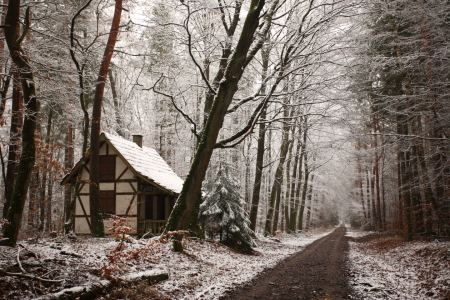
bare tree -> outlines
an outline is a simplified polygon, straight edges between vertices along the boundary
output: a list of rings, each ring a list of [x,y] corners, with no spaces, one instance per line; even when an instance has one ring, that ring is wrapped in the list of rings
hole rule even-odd
[[[100,143],[99,139],[100,135],[100,129],[102,102],[109,68],[113,54],[119,31],[122,9],[122,0],[115,0],[114,14],[109,35],[98,76],[93,103],[90,142],[90,180],[89,193],[91,224],[91,231],[94,236],[104,236],[104,227],[103,220],[100,209],[99,164],[99,155]]]
[[[24,119],[22,134],[22,152],[18,168],[18,173],[16,178],[9,208],[6,216],[9,223],[4,229],[4,235],[7,239],[7,243],[11,246],[15,246],[20,230],[22,217],[33,167],[35,159],[35,146],[34,135],[36,127],[36,119],[40,106],[36,94],[36,90],[34,76],[27,57],[22,49],[21,44],[26,35],[30,25],[30,7],[26,8],[25,20],[21,32],[19,32],[21,0],[16,1],[9,1],[7,13],[5,19],[4,34],[12,60],[17,67],[20,76],[25,107],[27,112]]]

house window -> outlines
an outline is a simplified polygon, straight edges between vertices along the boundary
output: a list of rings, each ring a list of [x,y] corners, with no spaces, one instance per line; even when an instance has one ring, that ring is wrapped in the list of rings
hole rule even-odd
[[[154,220],[165,220],[166,218],[165,199],[165,195],[146,195],[145,198],[145,219]]]
[[[115,178],[115,170],[116,156],[108,155],[101,155],[103,156],[99,156],[99,178],[102,180],[114,180]]]
[[[100,191],[100,209],[101,213],[106,214],[115,214],[115,191]]]

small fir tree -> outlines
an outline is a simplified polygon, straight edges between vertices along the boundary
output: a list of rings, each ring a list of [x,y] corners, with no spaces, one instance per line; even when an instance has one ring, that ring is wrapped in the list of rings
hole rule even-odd
[[[244,203],[242,195],[240,193],[240,184],[233,175],[235,171],[230,164],[224,162],[220,162],[211,168],[211,177],[203,183],[204,196],[202,204],[200,206],[199,217],[199,221],[207,235],[212,238],[219,238],[220,242],[241,252],[250,253],[256,245],[252,239],[254,234],[250,227],[250,223],[247,212],[244,209]]]

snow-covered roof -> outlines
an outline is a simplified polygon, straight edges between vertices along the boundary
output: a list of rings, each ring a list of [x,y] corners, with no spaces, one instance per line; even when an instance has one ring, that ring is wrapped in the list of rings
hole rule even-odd
[[[137,174],[155,183],[161,187],[170,191],[178,194],[180,193],[184,182],[172,169],[163,158],[159,155],[155,149],[146,146],[140,147],[135,143],[118,136],[117,136],[104,132],[100,135],[103,135],[117,151],[126,161]]]
[[[102,132],[100,136],[100,140],[109,142],[111,146],[124,161],[125,163],[135,175],[149,182],[153,183],[158,187],[170,193],[178,194],[181,192],[184,181],[176,174],[163,158],[159,155],[155,149],[143,146],[142,148],[135,143],[127,140],[121,137],[104,132]],[[72,168],[71,172],[65,175],[60,184],[68,184],[76,175],[81,164],[81,160]]]

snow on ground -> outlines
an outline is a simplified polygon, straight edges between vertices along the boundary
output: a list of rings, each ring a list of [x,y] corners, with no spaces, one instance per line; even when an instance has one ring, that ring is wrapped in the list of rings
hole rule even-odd
[[[17,262],[19,248],[0,247],[0,269],[11,273],[22,274],[24,270],[29,275],[37,276],[41,278],[62,281],[57,283],[44,283],[37,280],[14,276],[0,276],[0,299],[52,299],[61,295],[64,290],[76,291],[95,286],[108,286],[105,278],[126,281],[135,279],[137,274],[147,275],[162,272],[167,272],[170,278],[151,287],[161,299],[218,299],[224,292],[250,280],[265,269],[272,267],[287,257],[301,250],[307,245],[328,234],[331,230],[322,230],[313,232],[297,234],[297,236],[282,235],[275,239],[260,237],[257,241],[256,255],[246,255],[237,253],[222,245],[213,242],[183,239],[185,253],[175,253],[171,251],[171,244],[161,240],[157,237],[146,240],[135,240],[120,251],[115,251],[119,243],[112,239],[78,238],[74,241],[67,239],[34,239],[20,243],[20,266]],[[113,295],[106,295],[103,299],[114,299]]]
[[[450,299],[450,242],[423,242],[419,241],[407,242],[398,237],[349,231],[347,235],[350,237],[349,264],[351,277],[350,284],[353,288],[357,298],[370,300],[375,299]]]
[[[307,245],[329,233],[328,231],[317,234],[300,234],[296,237],[285,235],[281,238],[279,243],[267,238],[260,238],[257,242],[258,246],[256,249],[259,255],[244,255],[232,252],[227,248],[214,243],[206,243],[201,244],[197,242],[188,245],[187,255],[168,252],[171,257],[167,262],[169,263],[168,267],[172,270],[170,274],[170,279],[161,283],[156,286],[159,290],[170,296],[173,299],[216,299],[220,296],[227,290],[232,289],[238,285],[250,280],[265,269],[274,266],[283,259],[299,251]]]

